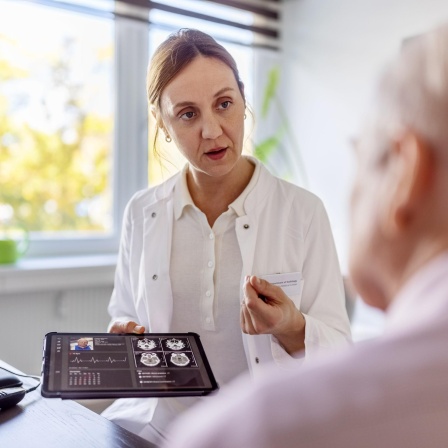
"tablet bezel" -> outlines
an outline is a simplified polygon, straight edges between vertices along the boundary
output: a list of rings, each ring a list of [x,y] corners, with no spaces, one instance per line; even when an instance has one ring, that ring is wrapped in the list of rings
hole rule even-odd
[[[48,398],[78,399],[113,398],[164,397],[199,396],[208,395],[219,388],[202,345],[200,337],[197,333],[190,332],[184,333],[148,333],[140,334],[128,333],[124,334],[104,333],[70,332],[51,332],[46,334],[44,338],[42,372],[42,382],[41,393],[43,397]],[[73,338],[98,338],[123,337],[136,338],[134,337],[161,338],[177,338],[188,337],[190,341],[194,340],[196,351],[191,346],[191,351],[194,353],[196,362],[203,367],[211,386],[202,388],[174,387],[164,386],[168,388],[161,390],[160,386],[153,389],[149,388],[126,388],[119,390],[101,390],[101,388],[85,390],[62,390],[53,390],[49,387],[50,379],[50,374],[54,360],[52,357],[52,345],[58,336]],[[159,368],[168,371],[169,367],[163,368]]]

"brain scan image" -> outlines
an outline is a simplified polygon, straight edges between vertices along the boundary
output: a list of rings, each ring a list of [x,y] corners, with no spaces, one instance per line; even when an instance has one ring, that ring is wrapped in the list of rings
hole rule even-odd
[[[139,339],[137,342],[137,346],[139,349],[146,350],[151,350],[155,348],[156,346],[156,345],[155,341],[147,338],[142,338],[144,339]]]
[[[174,338],[170,338],[172,339],[168,339],[166,342],[167,347],[172,350],[180,350],[184,348],[185,348],[185,344],[182,340]]]
[[[161,361],[159,357],[158,357],[156,353],[143,353],[141,356],[140,361],[145,365],[150,367],[157,366]]]
[[[170,361],[177,366],[185,366],[189,364],[190,362],[190,358],[189,360],[188,356],[183,353],[172,353],[171,356]]]

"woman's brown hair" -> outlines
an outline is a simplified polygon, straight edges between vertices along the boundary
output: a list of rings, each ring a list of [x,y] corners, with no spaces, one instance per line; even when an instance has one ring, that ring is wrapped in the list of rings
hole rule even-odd
[[[198,30],[192,29],[182,29],[172,34],[158,47],[153,56],[149,66],[147,77],[147,88],[148,100],[150,105],[159,108],[161,95],[164,89],[171,80],[185,67],[199,55],[206,57],[215,58],[226,64],[233,72],[243,99],[245,100],[243,84],[240,79],[238,69],[235,60],[226,49],[207,34]]]

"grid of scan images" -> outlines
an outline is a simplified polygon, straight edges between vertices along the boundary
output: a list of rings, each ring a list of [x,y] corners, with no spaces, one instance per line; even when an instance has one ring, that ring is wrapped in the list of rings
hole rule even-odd
[[[186,368],[184,367],[198,368],[198,366],[190,345],[188,338],[177,337],[161,338],[135,337],[132,342],[136,367],[139,368]]]

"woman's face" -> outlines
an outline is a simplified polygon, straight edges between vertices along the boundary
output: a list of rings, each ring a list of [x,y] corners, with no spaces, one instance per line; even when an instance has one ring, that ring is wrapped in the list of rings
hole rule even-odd
[[[232,70],[224,63],[217,59],[198,56],[179,73],[164,89],[161,96],[161,116],[165,130],[170,136],[177,147],[190,163],[190,167],[198,177],[202,175],[216,177],[224,176],[232,170],[241,156],[244,134],[244,122],[245,104]]]

